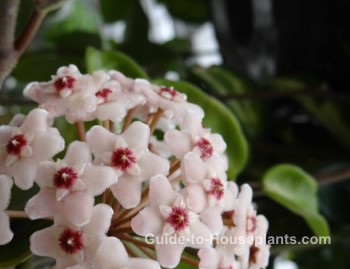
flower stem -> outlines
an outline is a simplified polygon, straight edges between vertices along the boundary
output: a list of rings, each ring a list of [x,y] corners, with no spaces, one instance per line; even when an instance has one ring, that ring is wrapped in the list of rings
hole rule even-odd
[[[4,212],[11,218],[29,218],[27,214],[28,213],[26,213],[23,211],[7,210]]]
[[[78,134],[79,140],[81,141],[85,141],[85,125],[83,121],[78,121],[75,123]]]
[[[122,132],[123,132],[128,128],[132,121],[133,115],[135,111],[135,108],[131,109],[130,109],[127,114],[124,120],[124,124],[122,128]]]
[[[182,261],[188,264],[193,266],[198,267],[199,263],[198,260],[194,259],[195,258],[190,258],[186,256],[182,255],[181,260]]]
[[[169,177],[170,176],[179,169],[181,165],[181,161],[177,159],[175,160],[173,160],[170,165],[169,173]]]
[[[154,131],[158,122],[162,116],[164,111],[160,108],[159,107],[152,120],[152,121],[149,126],[150,128],[150,134],[153,134]]]

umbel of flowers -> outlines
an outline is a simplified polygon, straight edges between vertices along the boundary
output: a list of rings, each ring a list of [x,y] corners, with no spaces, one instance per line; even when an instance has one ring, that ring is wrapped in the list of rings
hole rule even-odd
[[[226,173],[228,164],[225,154],[226,145],[220,134],[213,133],[202,125],[204,113],[200,107],[186,101],[186,96],[173,88],[154,85],[143,79],[131,79],[116,71],[97,71],[91,74],[81,74],[75,65],[59,68],[50,82],[33,82],[25,88],[24,95],[38,103],[40,107],[31,111],[27,116],[18,115],[6,126],[0,126],[0,244],[7,244],[13,237],[8,220],[21,212],[7,211],[13,183],[25,191],[37,183],[41,190],[27,202],[23,215],[31,219],[47,218],[53,221],[51,226],[33,233],[30,239],[31,250],[33,254],[55,258],[56,269],[65,268],[138,269],[175,268],[181,261],[205,269],[255,269],[264,268],[268,265],[269,249],[265,242],[268,223],[264,216],[257,214],[252,203],[252,189],[246,184],[239,189],[234,182],[228,181]],[[57,129],[52,127],[56,117],[65,117],[68,122],[76,124],[80,140],[67,145]],[[85,131],[84,122],[96,119],[101,123]],[[53,157],[64,149],[66,155],[61,159]]]

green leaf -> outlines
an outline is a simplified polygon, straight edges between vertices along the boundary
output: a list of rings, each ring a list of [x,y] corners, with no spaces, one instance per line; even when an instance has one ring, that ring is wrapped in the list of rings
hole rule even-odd
[[[238,173],[244,168],[248,158],[248,146],[245,138],[241,130],[241,128],[235,116],[220,102],[206,94],[200,89],[189,83],[181,81],[171,81],[159,79],[154,82],[160,85],[164,85],[169,87],[172,86],[177,90],[186,94],[188,98],[188,101],[196,104],[202,107],[205,113],[204,123],[207,127],[211,128],[213,132],[221,134],[227,144],[227,148],[226,152],[229,160],[229,167],[228,174],[231,179],[235,179]]]
[[[72,1],[68,1],[63,9],[56,13],[51,20],[47,22],[46,28],[44,29],[44,33],[47,38],[52,39],[56,38],[61,35],[74,32],[97,33],[99,32],[97,21],[98,21],[97,13],[94,10],[86,1],[82,0],[76,0]]]
[[[253,88],[253,84],[248,79],[233,71],[219,66],[213,66],[208,68],[195,67],[191,69],[192,74],[208,85],[210,89],[214,94],[223,96],[231,94],[249,94]],[[232,110],[239,120],[246,134],[250,137],[254,137],[258,136],[263,128],[263,125],[261,105],[255,101],[238,99],[231,98],[231,99],[224,100],[225,104]]]
[[[336,140],[342,145],[350,149],[350,141],[349,137],[350,131],[350,125],[346,113],[343,112],[341,107],[337,104],[324,98],[320,98],[310,97],[306,95],[298,95],[295,99],[301,103],[306,110],[320,121],[323,125]],[[271,83],[272,86],[279,90],[283,91],[288,90],[290,91],[307,89],[311,87],[307,83],[301,80],[290,78],[277,78],[279,79],[274,79]],[[317,90],[322,90],[327,91],[321,88]]]
[[[132,1],[119,0],[100,0],[100,7],[102,16],[104,21],[108,23],[112,23],[121,20],[125,20],[126,16],[130,10],[130,7],[132,3]]]
[[[158,0],[158,2],[164,3],[168,9],[171,15],[179,19],[183,20],[187,22],[198,23],[203,23],[209,19],[209,0],[175,0],[177,1],[171,0]]]
[[[269,197],[287,208],[294,213],[303,217],[316,236],[329,236],[330,233],[328,225],[325,219],[318,213],[317,192],[317,184],[314,178],[297,166],[289,164],[280,164],[273,167],[266,172],[263,178],[263,190]]]
[[[85,56],[87,71],[90,73],[98,69],[104,69],[108,70],[111,69],[117,70],[123,73],[127,76],[133,78],[148,78],[147,74],[146,74],[138,64],[128,56],[120,52],[114,51],[100,51],[93,48],[88,48]]]
[[[59,52],[52,50],[48,51],[43,51],[31,52],[26,54],[21,57],[17,65],[12,74],[17,80],[21,82],[26,83],[33,81],[48,81],[51,79],[51,75],[56,73],[57,69],[61,66],[66,66],[72,63],[76,64],[80,69],[83,65],[82,58],[84,57],[78,53],[73,54],[59,54]]]
[[[0,268],[6,268],[21,263],[30,258],[32,254],[30,250],[30,244],[29,239],[32,233],[41,229],[48,227],[52,222],[45,220],[35,220],[35,221],[27,219],[11,219],[11,228],[14,233],[14,237],[10,243],[6,245],[0,246]]]

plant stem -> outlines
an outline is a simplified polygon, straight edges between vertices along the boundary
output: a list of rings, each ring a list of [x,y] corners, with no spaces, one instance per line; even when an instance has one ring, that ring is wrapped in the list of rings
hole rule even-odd
[[[11,218],[29,218],[27,214],[28,213],[26,213],[23,211],[10,210],[6,210],[5,213]]]
[[[127,114],[124,120],[124,124],[122,128],[122,132],[123,132],[128,128],[132,121],[133,115],[135,111],[135,108],[131,109],[130,109]]]
[[[159,107],[152,120],[152,121],[149,126],[150,128],[150,134],[153,134],[155,129],[158,122],[162,116],[164,111],[160,108]]]
[[[85,125],[83,121],[78,121],[75,123],[78,134],[79,139],[80,141],[84,141],[86,140],[85,137]]]

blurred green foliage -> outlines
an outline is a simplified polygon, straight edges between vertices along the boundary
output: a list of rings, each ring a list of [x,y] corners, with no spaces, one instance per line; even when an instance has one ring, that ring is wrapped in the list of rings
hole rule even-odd
[[[299,236],[308,235],[327,235],[330,229],[334,244],[326,246],[306,246],[302,249],[291,246],[272,246],[271,269],[274,257],[282,253],[297,262],[299,268],[350,268],[349,256],[345,254],[350,246],[350,186],[349,182],[350,148],[349,96],[342,97],[322,76],[316,77],[312,74],[283,73],[279,76],[273,76],[255,80],[243,72],[227,66],[225,62],[221,65],[206,67],[193,64],[194,54],[190,35],[179,35],[164,43],[156,43],[149,39],[150,23],[149,16],[140,1],[101,0],[94,2],[79,0],[71,0],[61,9],[50,15],[45,21],[29,49],[21,58],[11,76],[18,82],[15,89],[3,89],[0,101],[7,106],[1,116],[1,122],[5,123],[17,108],[16,102],[23,101],[20,96],[24,85],[31,81],[48,81],[60,66],[74,63],[84,72],[90,72],[98,68],[117,69],[134,78],[139,77],[154,79],[164,77],[170,70],[188,82],[155,79],[158,84],[171,85],[187,94],[190,101],[202,105],[207,115],[205,124],[223,135],[228,145],[228,154],[230,162],[230,177],[239,183],[248,182],[256,187],[258,212],[265,214],[270,222],[269,235],[287,234]],[[211,7],[216,1],[200,0],[158,0],[168,11],[172,19],[190,27],[195,28],[212,19]],[[18,235],[11,245],[0,247],[0,267],[19,262],[28,257],[28,238],[31,231],[43,227],[47,223],[40,222],[28,227],[26,221],[17,221],[10,224]],[[22,1],[17,27],[18,34],[26,23],[33,8],[33,1]],[[125,31],[121,40],[109,38],[102,29],[120,22],[125,23]],[[72,140],[76,135],[72,126],[60,120],[56,123]],[[177,268],[191,268],[182,264]]]

